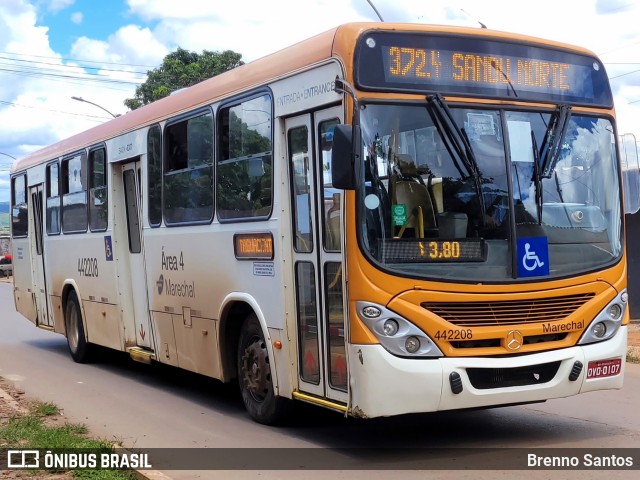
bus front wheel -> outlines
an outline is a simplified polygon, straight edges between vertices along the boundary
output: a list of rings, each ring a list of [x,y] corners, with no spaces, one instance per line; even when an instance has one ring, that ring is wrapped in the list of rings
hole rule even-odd
[[[89,361],[90,353],[90,346],[86,340],[82,319],[80,305],[75,291],[71,291],[67,298],[65,313],[65,320],[66,336],[69,349],[71,356],[76,363],[85,363]]]
[[[251,314],[245,320],[240,335],[238,353],[238,378],[242,398],[247,411],[254,420],[263,424],[276,424],[283,420],[287,406],[286,399],[277,396],[274,391],[271,367],[267,346],[258,320],[255,314]]]

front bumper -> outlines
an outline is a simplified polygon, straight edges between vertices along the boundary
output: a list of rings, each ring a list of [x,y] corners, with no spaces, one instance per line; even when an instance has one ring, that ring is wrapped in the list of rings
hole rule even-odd
[[[623,325],[612,339],[599,343],[531,354],[503,357],[445,357],[434,359],[410,359],[394,356],[379,345],[350,345],[349,350],[351,373],[351,412],[355,415],[369,418],[402,414],[457,409],[485,407],[540,401],[555,398],[566,397],[590,391],[621,388],[623,384],[628,328]],[[473,386],[469,374],[470,369],[486,369],[490,373],[514,369],[525,372],[530,367],[546,364],[554,364],[559,363],[556,373],[548,380],[542,379],[538,384],[532,376],[531,384],[515,386],[499,386],[499,380],[494,388],[477,388]],[[621,358],[622,367],[617,375],[601,378],[587,379],[587,368],[590,361],[610,359]],[[458,375],[463,389],[458,393],[454,393],[450,380],[452,374]],[[577,361],[584,366],[574,381],[569,378]]]

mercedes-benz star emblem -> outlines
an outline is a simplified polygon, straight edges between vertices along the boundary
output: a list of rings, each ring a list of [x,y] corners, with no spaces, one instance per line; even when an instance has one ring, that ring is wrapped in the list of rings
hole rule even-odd
[[[523,337],[520,332],[516,330],[512,330],[507,334],[505,344],[508,349],[514,351],[520,349],[523,344]]]

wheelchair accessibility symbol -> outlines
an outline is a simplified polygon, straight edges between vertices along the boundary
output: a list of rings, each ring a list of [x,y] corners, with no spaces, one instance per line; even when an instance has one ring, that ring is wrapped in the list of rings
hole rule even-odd
[[[518,277],[549,275],[548,244],[547,237],[530,237],[528,238],[519,238],[517,242],[518,256],[519,260],[518,265]]]
[[[105,247],[105,257],[106,261],[113,261],[113,252],[111,236],[106,236],[104,237]]]
[[[535,252],[530,250],[530,244],[525,242],[525,253],[522,259],[523,267],[528,271],[532,271],[543,266],[544,266],[544,262],[541,261]]]

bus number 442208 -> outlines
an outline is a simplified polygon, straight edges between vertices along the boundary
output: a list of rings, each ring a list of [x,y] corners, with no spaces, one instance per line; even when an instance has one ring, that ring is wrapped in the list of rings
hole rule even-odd
[[[98,277],[98,263],[97,258],[78,258],[78,271],[81,276],[88,277]]]

